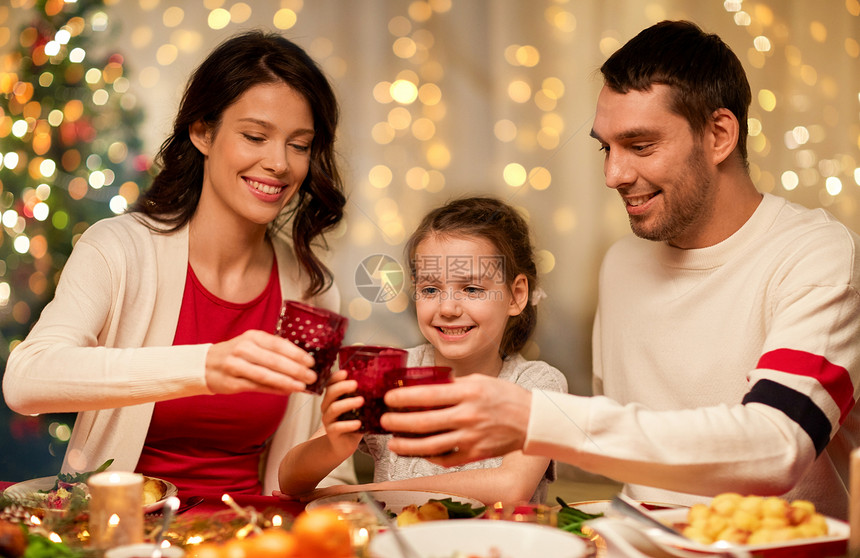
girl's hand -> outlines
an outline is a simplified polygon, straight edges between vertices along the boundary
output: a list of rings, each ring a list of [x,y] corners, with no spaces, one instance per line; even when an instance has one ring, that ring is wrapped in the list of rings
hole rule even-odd
[[[347,371],[339,370],[332,375],[324,394],[321,405],[323,424],[333,451],[338,455],[349,456],[356,450],[362,437],[361,433],[357,432],[361,425],[360,420],[338,420],[339,416],[348,411],[360,408],[364,402],[363,397],[359,396],[340,398],[355,392],[358,386],[356,381],[347,379]]]
[[[276,335],[257,330],[249,330],[230,340],[212,345],[207,352],[205,364],[205,377],[208,388],[214,393],[229,394],[252,391],[275,394],[288,394],[305,390],[307,385],[316,380],[316,373],[309,368],[313,363],[313,357],[293,343]]]

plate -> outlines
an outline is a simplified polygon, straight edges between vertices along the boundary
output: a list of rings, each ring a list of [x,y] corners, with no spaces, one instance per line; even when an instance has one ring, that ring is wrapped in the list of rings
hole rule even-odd
[[[52,489],[57,479],[56,475],[28,480],[11,485],[4,491],[4,495],[13,498],[24,500],[29,498],[35,493],[39,491],[46,491]],[[177,487],[173,484],[167,481],[161,481],[167,486],[163,498],[151,504],[143,506],[144,512],[147,513],[160,509],[163,505],[167,497],[174,496],[178,493]]]
[[[608,515],[611,508],[611,500],[592,500],[590,501],[570,502],[568,505],[588,514],[594,514],[603,513]],[[681,509],[685,510],[689,507],[677,504],[643,501],[637,501],[643,506],[652,511],[671,509]]]
[[[757,557],[806,556],[839,556],[845,554],[850,529],[848,523],[829,517],[825,517],[829,532],[827,536],[795,540],[784,542],[755,545],[731,545],[731,548],[746,551],[752,553]],[[649,531],[652,539],[658,542],[697,552],[713,552],[719,546],[713,545],[706,545],[692,541],[681,540],[673,535],[661,533],[655,530],[652,535]],[[687,509],[674,509],[653,511],[652,516],[666,523],[682,523],[686,521],[687,515]]]
[[[479,500],[462,496],[436,492],[403,490],[404,491],[390,490],[373,490],[365,492],[376,501],[383,505],[386,510],[392,513],[398,514],[406,507],[410,505],[420,506],[432,499],[439,500],[450,498],[454,501],[471,505],[474,509],[486,506]],[[357,493],[347,493],[319,498],[307,504],[306,509],[312,509],[316,507],[343,501],[354,502],[361,501]]]
[[[591,549],[588,543],[579,537],[556,528],[536,524],[478,519],[463,519],[437,521],[413,525],[399,531],[403,538],[423,556],[432,557],[451,557],[456,552],[487,557],[494,548],[506,558],[581,558],[590,555]],[[371,558],[400,558],[402,554],[391,532],[385,532],[373,537],[369,547]]]

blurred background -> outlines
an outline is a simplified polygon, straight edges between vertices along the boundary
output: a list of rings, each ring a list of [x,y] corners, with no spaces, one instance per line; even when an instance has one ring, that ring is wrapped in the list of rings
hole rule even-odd
[[[824,207],[855,230],[860,230],[860,0],[370,0],[76,0],[2,0],[0,10],[0,362],[21,341],[47,301],[77,236],[94,221],[123,211],[150,182],[152,158],[168,132],[188,75],[214,46],[232,34],[252,28],[276,29],[308,50],[330,78],[341,101],[342,119],[338,143],[348,196],[347,219],[331,238],[328,259],[342,294],[342,312],[351,319],[346,341],[411,346],[421,342],[405,287],[396,272],[405,240],[427,210],[463,194],[494,194],[517,206],[529,218],[538,252],[542,286],[549,297],[540,303],[538,331],[524,353],[551,363],[567,375],[571,393],[590,393],[590,335],[600,260],[608,245],[630,231],[621,201],[603,185],[602,157],[589,133],[600,82],[598,68],[611,53],[640,30],[663,19],[688,19],[723,37],[746,67],[753,90],[749,140],[751,173],[758,187],[811,207]],[[62,415],[27,417],[15,415],[0,402],[0,479],[14,481],[57,473],[75,417]],[[577,471],[567,466],[562,474],[576,478]]]

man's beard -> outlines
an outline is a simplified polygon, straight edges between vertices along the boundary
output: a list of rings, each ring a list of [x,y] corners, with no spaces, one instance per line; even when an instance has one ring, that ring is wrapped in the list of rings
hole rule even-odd
[[[630,226],[635,236],[652,241],[669,242],[686,234],[691,226],[696,225],[702,218],[705,212],[711,205],[714,194],[712,177],[708,174],[704,162],[704,151],[698,142],[687,159],[684,173],[674,184],[685,184],[684,187],[671,189],[671,199],[667,196],[666,191],[661,189],[664,207],[663,213],[655,218],[652,226],[647,226],[648,216],[629,216]]]

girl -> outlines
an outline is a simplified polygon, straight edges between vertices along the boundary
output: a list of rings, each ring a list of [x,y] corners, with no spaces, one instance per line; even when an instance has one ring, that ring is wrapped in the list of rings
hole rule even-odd
[[[567,392],[566,378],[556,369],[541,361],[528,361],[518,354],[536,327],[537,275],[527,224],[511,206],[490,197],[459,199],[427,214],[405,247],[415,290],[416,314],[420,331],[429,343],[410,349],[408,366],[442,365],[451,367],[455,378],[476,373],[501,378],[528,388]],[[340,414],[363,404],[362,397],[338,398],[355,391],[357,384],[339,370],[322,401],[324,427],[312,439],[288,452],[281,464],[279,476],[282,494],[299,495],[315,489],[319,480],[360,446],[375,459],[374,484],[316,490],[313,497],[358,490],[427,490],[470,496],[486,503],[544,502],[548,483],[555,479],[554,463],[543,457],[526,456],[520,451],[454,468],[442,468],[422,458],[397,456],[386,449],[390,435],[364,435],[357,433],[359,421],[336,421]]]
[[[285,450],[309,438],[320,426],[319,406],[302,390],[315,379],[310,355],[274,333],[282,297],[336,309],[339,301],[328,271],[310,247],[342,219],[345,200],[333,152],[338,113],[337,101],[325,76],[302,48],[276,34],[253,31],[231,38],[216,48],[193,74],[184,93],[172,133],[158,153],[160,172],[129,213],[96,223],[82,235],[64,269],[54,297],[25,341],[10,354],[2,390],[10,408],[20,413],[79,412],[62,468],[65,472],[91,470],[111,457],[117,470],[133,470],[175,483],[183,496],[201,492],[269,494],[277,485],[277,466]],[[340,482],[354,478],[348,463],[334,474]],[[291,244],[276,233],[291,220]]]

